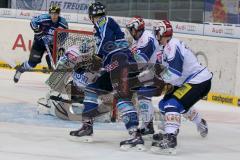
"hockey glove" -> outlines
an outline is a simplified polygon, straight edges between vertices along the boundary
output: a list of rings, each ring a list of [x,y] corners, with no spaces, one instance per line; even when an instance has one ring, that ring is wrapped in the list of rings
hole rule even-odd
[[[140,73],[138,76],[139,81],[144,84],[151,85],[153,84],[153,80],[155,76],[155,72],[154,69],[150,68],[152,69],[148,69]]]
[[[34,32],[35,35],[38,36],[42,35],[43,33],[43,32],[39,25],[35,28],[32,28]]]

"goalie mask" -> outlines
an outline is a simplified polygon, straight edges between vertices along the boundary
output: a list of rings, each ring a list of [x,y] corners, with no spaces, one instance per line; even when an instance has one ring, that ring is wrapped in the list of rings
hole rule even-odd
[[[80,57],[79,55],[78,61],[81,62],[87,62],[91,61],[92,57],[93,53],[94,55],[95,49],[95,45],[89,41],[88,40],[84,40],[86,41],[83,41],[81,45],[79,47]]]
[[[95,54],[96,46],[95,47],[95,42],[93,38],[85,37],[84,37],[80,40],[79,45],[74,45],[68,48],[67,52],[66,52],[64,57],[66,57],[67,61],[68,61],[73,65],[75,69],[78,68],[86,69],[92,64],[93,54]]]

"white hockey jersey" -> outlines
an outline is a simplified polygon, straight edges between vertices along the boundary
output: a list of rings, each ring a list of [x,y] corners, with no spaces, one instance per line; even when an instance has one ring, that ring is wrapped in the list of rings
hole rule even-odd
[[[148,65],[151,64],[155,64],[157,59],[157,52],[161,51],[160,50],[160,48],[158,42],[152,33],[152,32],[145,30],[142,35],[138,40],[133,42],[132,49],[131,49],[135,59],[136,60],[138,64],[144,64]],[[140,69],[144,66],[140,66],[139,69]]]
[[[183,42],[175,38],[172,38],[167,44],[164,48],[160,58],[161,64],[167,68],[160,75],[162,79],[166,82],[171,84],[175,86],[180,86],[185,83],[199,84],[199,83],[203,82],[212,78],[212,73],[205,67],[204,67],[198,62],[196,57],[192,51],[187,47],[185,45]]]
[[[96,78],[98,75],[97,73],[85,72],[78,73],[74,72],[73,73],[73,81],[74,85],[78,86],[80,89],[84,90],[84,89],[88,84],[93,83]]]
[[[74,85],[78,86],[80,89],[84,89],[88,84],[93,83],[94,80],[98,74],[99,73],[94,73],[88,72],[82,71],[84,72],[77,73],[75,72],[74,71],[72,76]],[[67,56],[69,61],[70,59],[70,62],[75,63],[80,62],[82,61],[78,58],[80,54],[79,49],[79,45],[74,45],[70,47],[69,47],[65,54],[66,58]]]

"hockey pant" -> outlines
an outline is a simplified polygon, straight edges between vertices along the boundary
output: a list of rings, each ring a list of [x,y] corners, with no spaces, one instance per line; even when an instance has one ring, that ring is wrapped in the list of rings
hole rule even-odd
[[[206,81],[199,84],[192,84],[186,83],[181,86],[183,87],[175,87],[175,89],[170,93],[164,96],[164,97],[159,103],[159,108],[161,112],[165,115],[165,132],[170,133],[174,133],[180,126],[180,114],[182,114],[188,112],[194,116],[197,116],[197,114],[193,114],[193,110],[189,109],[198,101],[205,96],[206,96],[209,91],[211,87],[211,79]],[[197,117],[192,117],[193,118],[192,120]]]

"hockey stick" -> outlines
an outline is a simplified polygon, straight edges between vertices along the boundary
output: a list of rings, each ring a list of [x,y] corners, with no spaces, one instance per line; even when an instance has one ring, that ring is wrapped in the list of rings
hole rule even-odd
[[[66,69],[54,69],[56,70],[52,69],[45,68],[41,69],[29,69],[24,71],[27,72],[40,72],[44,73],[55,72],[71,72],[74,70],[72,68]]]
[[[56,96],[51,95],[49,98],[50,99],[56,101],[64,102],[65,103],[71,104],[74,102],[71,100],[63,99],[62,97]]]
[[[55,71],[56,67],[53,60],[52,55],[49,48],[48,43],[48,41],[46,37],[44,36],[43,35],[42,39],[44,43],[45,47],[47,51],[47,53],[50,59],[51,65]]]

